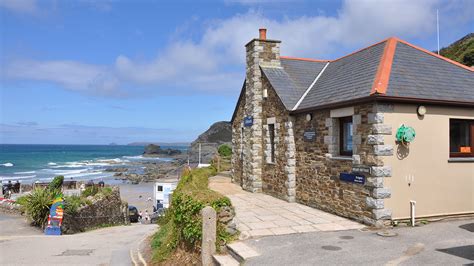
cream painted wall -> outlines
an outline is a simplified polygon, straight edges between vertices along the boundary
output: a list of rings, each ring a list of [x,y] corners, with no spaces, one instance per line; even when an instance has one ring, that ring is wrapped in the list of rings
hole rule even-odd
[[[418,118],[416,111],[417,105],[409,105],[395,104],[393,112],[384,114],[384,124],[391,124],[393,134],[385,137],[385,144],[394,145],[394,155],[383,159],[385,164],[392,166],[392,177],[384,178],[384,186],[390,188],[392,192],[391,198],[385,200],[385,207],[392,210],[393,219],[409,217],[410,200],[416,200],[416,216],[426,216],[463,213],[474,213],[474,162],[449,162],[449,118],[457,118],[474,119],[474,109],[427,106],[427,113],[423,119]],[[395,143],[395,134],[401,124],[413,127],[417,133],[414,142],[410,144],[408,152]]]

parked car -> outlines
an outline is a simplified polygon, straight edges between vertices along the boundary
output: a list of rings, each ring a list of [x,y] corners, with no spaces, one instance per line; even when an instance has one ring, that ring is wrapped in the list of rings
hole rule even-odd
[[[129,208],[129,216],[130,222],[135,223],[139,221],[139,214],[138,210],[135,206],[131,206],[131,205],[127,208]]]

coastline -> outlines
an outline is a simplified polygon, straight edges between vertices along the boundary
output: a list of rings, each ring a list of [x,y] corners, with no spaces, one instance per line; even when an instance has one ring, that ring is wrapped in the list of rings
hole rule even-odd
[[[55,176],[63,175],[65,180],[82,181],[92,180],[97,183],[101,180],[107,183],[117,184],[121,180],[149,181],[164,177],[180,165],[188,155],[184,152],[188,147],[174,147],[181,150],[181,154],[174,156],[168,156],[164,153],[157,156],[147,156],[143,154],[143,147],[91,145],[80,146],[76,145],[0,145],[2,152],[0,156],[0,181],[5,184],[10,180],[13,184],[17,181],[23,184],[42,183],[51,181]],[[122,171],[113,170],[117,168],[122,169]]]

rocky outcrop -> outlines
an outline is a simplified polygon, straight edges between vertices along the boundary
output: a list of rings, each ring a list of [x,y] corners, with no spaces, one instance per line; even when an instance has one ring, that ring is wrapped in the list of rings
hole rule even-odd
[[[190,162],[199,162],[199,144],[201,144],[201,163],[209,163],[216,154],[219,146],[223,144],[227,144],[231,147],[232,139],[232,130],[231,123],[226,121],[215,122],[207,131],[199,135],[197,139],[191,143],[190,154]]]
[[[118,225],[129,224],[128,209],[128,204],[120,199],[120,192],[118,187],[114,187],[110,195],[100,195],[98,194],[90,199],[92,203],[88,205],[80,207],[74,214],[69,214],[65,212],[61,229],[64,234],[72,234],[103,226]]]
[[[151,144],[150,144],[145,147],[144,155],[147,156],[161,156],[159,155],[173,156],[181,154],[181,151],[179,150],[173,149],[167,148],[169,149],[162,149],[159,145]]]

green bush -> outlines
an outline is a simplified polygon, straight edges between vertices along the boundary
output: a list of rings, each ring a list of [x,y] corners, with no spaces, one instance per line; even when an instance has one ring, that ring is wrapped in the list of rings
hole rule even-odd
[[[91,187],[87,187],[81,194],[82,197],[86,198],[90,196],[96,196],[97,194],[101,194],[105,196],[110,196],[112,193],[112,188],[110,187],[103,187],[103,188],[95,186],[89,186]]]
[[[75,214],[80,207],[83,206],[92,204],[92,202],[91,201],[79,196],[73,195],[72,196],[68,196],[64,198],[64,212],[68,214]]]
[[[218,152],[220,156],[225,157],[230,157],[232,154],[232,149],[229,145],[225,144],[223,144],[218,147]]]
[[[53,190],[61,189],[64,180],[64,176],[57,176],[49,183],[48,188],[48,190],[52,191]]]
[[[100,188],[99,192],[105,196],[109,196],[111,195],[113,191],[111,187],[102,187],[104,188]]]
[[[99,188],[95,186],[89,186],[91,187],[87,187],[81,194],[82,197],[94,196],[99,192]]]
[[[53,201],[56,197],[61,196],[60,190],[52,190],[40,188],[36,188],[30,194],[25,196],[19,201],[17,201],[23,208],[26,214],[32,221],[34,225],[43,227],[46,224],[50,209]]]
[[[212,167],[208,167],[185,172],[172,195],[172,199],[171,206],[160,220],[160,230],[154,236],[152,242],[152,247],[154,251],[153,258],[154,262],[163,262],[178,246],[182,246],[192,251],[198,251],[202,240],[202,220],[200,212],[206,206],[211,206],[218,212],[222,206],[231,206],[230,200],[226,197],[208,188],[208,178],[216,173]],[[231,236],[225,232],[225,228],[221,225],[217,225],[217,230],[218,240],[215,247],[219,248],[221,244],[226,242]]]

